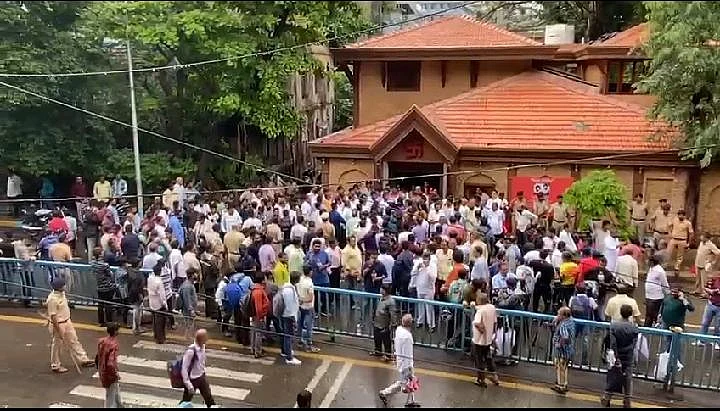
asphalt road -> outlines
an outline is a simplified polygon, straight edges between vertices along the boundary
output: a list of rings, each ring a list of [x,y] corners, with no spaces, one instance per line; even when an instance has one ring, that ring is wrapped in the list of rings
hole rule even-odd
[[[323,350],[320,354],[297,353],[303,364],[298,367],[288,366],[279,360],[276,349],[270,348],[268,357],[258,361],[250,356],[246,348],[218,338],[215,330],[211,330],[213,335],[208,353],[208,372],[216,401],[223,407],[293,407],[297,393],[308,387],[313,390],[313,407],[379,407],[378,390],[392,383],[397,376],[393,365],[370,359],[366,350],[324,345],[322,337],[316,339]],[[65,351],[63,357],[65,364],[72,371],[63,375],[53,374],[49,368],[49,336],[36,311],[15,307],[1,307],[0,320],[3,331],[0,336],[5,355],[0,365],[0,407],[102,407],[104,394],[92,369],[85,369],[78,375]],[[425,407],[599,407],[597,387],[573,388],[565,397],[554,394],[548,387],[553,378],[553,368],[527,364],[503,370],[501,386],[481,389],[471,384],[474,378],[466,360],[446,356],[439,351],[417,349],[416,354],[416,369],[421,385],[417,400]],[[121,393],[128,406],[174,407],[182,395],[180,391],[170,389],[164,365],[190,342],[174,334],[169,343],[158,347],[148,336],[135,337],[123,329],[120,340]],[[94,357],[97,338],[103,336],[103,331],[91,323],[95,312],[75,310],[73,316],[78,334],[90,357]],[[579,372],[570,380],[575,384],[597,384],[601,379],[589,374],[587,381]],[[391,400],[391,407],[402,407],[406,395],[400,394]],[[637,406],[652,406],[651,394],[635,402]],[[442,367],[430,364],[429,359],[446,363]],[[198,394],[193,402],[201,407],[201,400]],[[506,374],[511,372],[521,377],[517,378]]]

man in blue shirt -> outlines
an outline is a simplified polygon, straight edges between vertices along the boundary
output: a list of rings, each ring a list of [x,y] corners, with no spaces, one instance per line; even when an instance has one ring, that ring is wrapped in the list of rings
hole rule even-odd
[[[330,287],[329,272],[330,262],[329,257],[322,248],[322,241],[319,239],[315,239],[312,243],[311,250],[306,257],[305,264],[309,266],[312,271],[312,280],[315,287]],[[318,295],[318,290],[315,290],[315,309],[321,316],[327,316],[327,302]]]
[[[169,218],[168,223],[168,227],[171,229],[173,236],[177,239],[180,249],[183,249],[185,244],[185,237],[184,230],[182,226],[181,221],[178,217],[177,213],[172,213]]]

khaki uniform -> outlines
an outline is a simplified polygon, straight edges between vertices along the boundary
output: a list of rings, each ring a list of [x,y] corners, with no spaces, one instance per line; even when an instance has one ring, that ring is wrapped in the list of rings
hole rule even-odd
[[[707,281],[707,273],[712,270],[712,267],[716,257],[720,254],[720,250],[711,240],[707,240],[699,244],[697,251],[695,262],[696,271],[695,292],[704,294],[704,287]]]
[[[691,223],[686,219],[681,221],[676,217],[670,225],[669,227],[670,233],[670,239],[668,243],[668,247],[669,257],[675,260],[674,270],[679,271],[686,250],[688,246],[689,237],[693,234],[693,229]]]
[[[639,203],[633,201],[631,208],[631,226],[637,236],[638,240],[642,242],[645,237],[646,233],[646,221],[648,213],[647,204],[643,202]]]
[[[56,316],[57,326],[57,330],[50,321],[48,327],[49,332],[52,339],[51,344],[51,355],[50,360],[52,369],[57,369],[61,367],[60,354],[60,350],[63,343],[69,349],[71,354],[75,357],[76,362],[81,363],[87,363],[89,359],[86,352],[78,340],[76,332],[70,319],[70,310],[67,299],[64,292],[53,291],[47,298],[46,303],[49,317]]]
[[[72,252],[70,246],[66,243],[61,242],[52,245],[48,251],[52,261],[63,262],[71,262],[72,258]],[[55,275],[58,276],[62,276],[65,281],[65,292],[71,293],[74,288],[74,277],[71,271],[65,267],[54,267]]]
[[[244,235],[241,231],[232,230],[226,234],[223,240],[225,246],[227,250],[227,256],[228,264],[231,270],[234,270],[235,265],[240,259],[239,249],[245,239]]]
[[[567,224],[568,213],[568,209],[566,203],[554,203],[551,207],[553,217],[553,221],[552,225],[556,232],[558,233],[563,229],[565,224]]]
[[[536,200],[534,203],[533,212],[538,218],[538,226],[547,229],[548,227],[548,217],[547,213],[549,212],[550,208],[548,204],[547,200]]]
[[[658,208],[655,212],[652,217],[653,237],[656,243],[656,248],[658,243],[662,239],[669,240],[669,227],[672,220],[669,214],[665,214],[662,210]]]
[[[272,223],[266,226],[266,234],[270,239],[272,243],[272,246],[276,256],[282,251],[282,246],[283,234],[281,228],[276,224]]]

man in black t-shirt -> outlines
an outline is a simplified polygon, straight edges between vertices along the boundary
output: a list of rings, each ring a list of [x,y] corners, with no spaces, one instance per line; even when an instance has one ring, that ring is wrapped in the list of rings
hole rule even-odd
[[[527,264],[531,267],[536,278],[536,282],[532,298],[532,312],[538,312],[539,301],[542,296],[543,302],[543,312],[550,314],[552,313],[552,308],[551,304],[552,298],[551,284],[555,276],[555,268],[545,260],[548,256],[548,250],[542,250],[540,253],[540,259],[531,261]]]

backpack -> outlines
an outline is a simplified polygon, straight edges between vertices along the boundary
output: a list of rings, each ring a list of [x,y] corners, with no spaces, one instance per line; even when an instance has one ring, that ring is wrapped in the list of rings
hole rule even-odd
[[[172,388],[185,388],[182,375],[183,361],[184,354],[173,361],[168,361],[167,368],[168,374]],[[197,350],[191,346],[187,350],[193,349],[193,354],[189,368],[192,369],[197,356]]]
[[[233,311],[240,303],[242,295],[242,291],[240,286],[238,282],[231,282],[226,286],[225,291],[225,300],[227,301],[228,307]]]
[[[465,280],[458,279],[452,283],[449,289],[448,294],[448,298],[451,303],[460,303],[462,299],[462,293],[466,285],[469,283]]]
[[[285,304],[282,289],[280,289],[274,297],[272,303],[273,315],[278,318],[282,318],[283,314],[285,310]]]
[[[255,306],[252,296],[252,288],[249,292],[245,293],[241,299],[239,305],[240,303],[240,309],[243,315],[247,318],[254,317],[256,313]]]
[[[592,309],[590,303],[589,297],[585,295],[580,294],[576,295],[572,302],[570,307],[572,315],[575,318],[587,320],[592,320]]]

